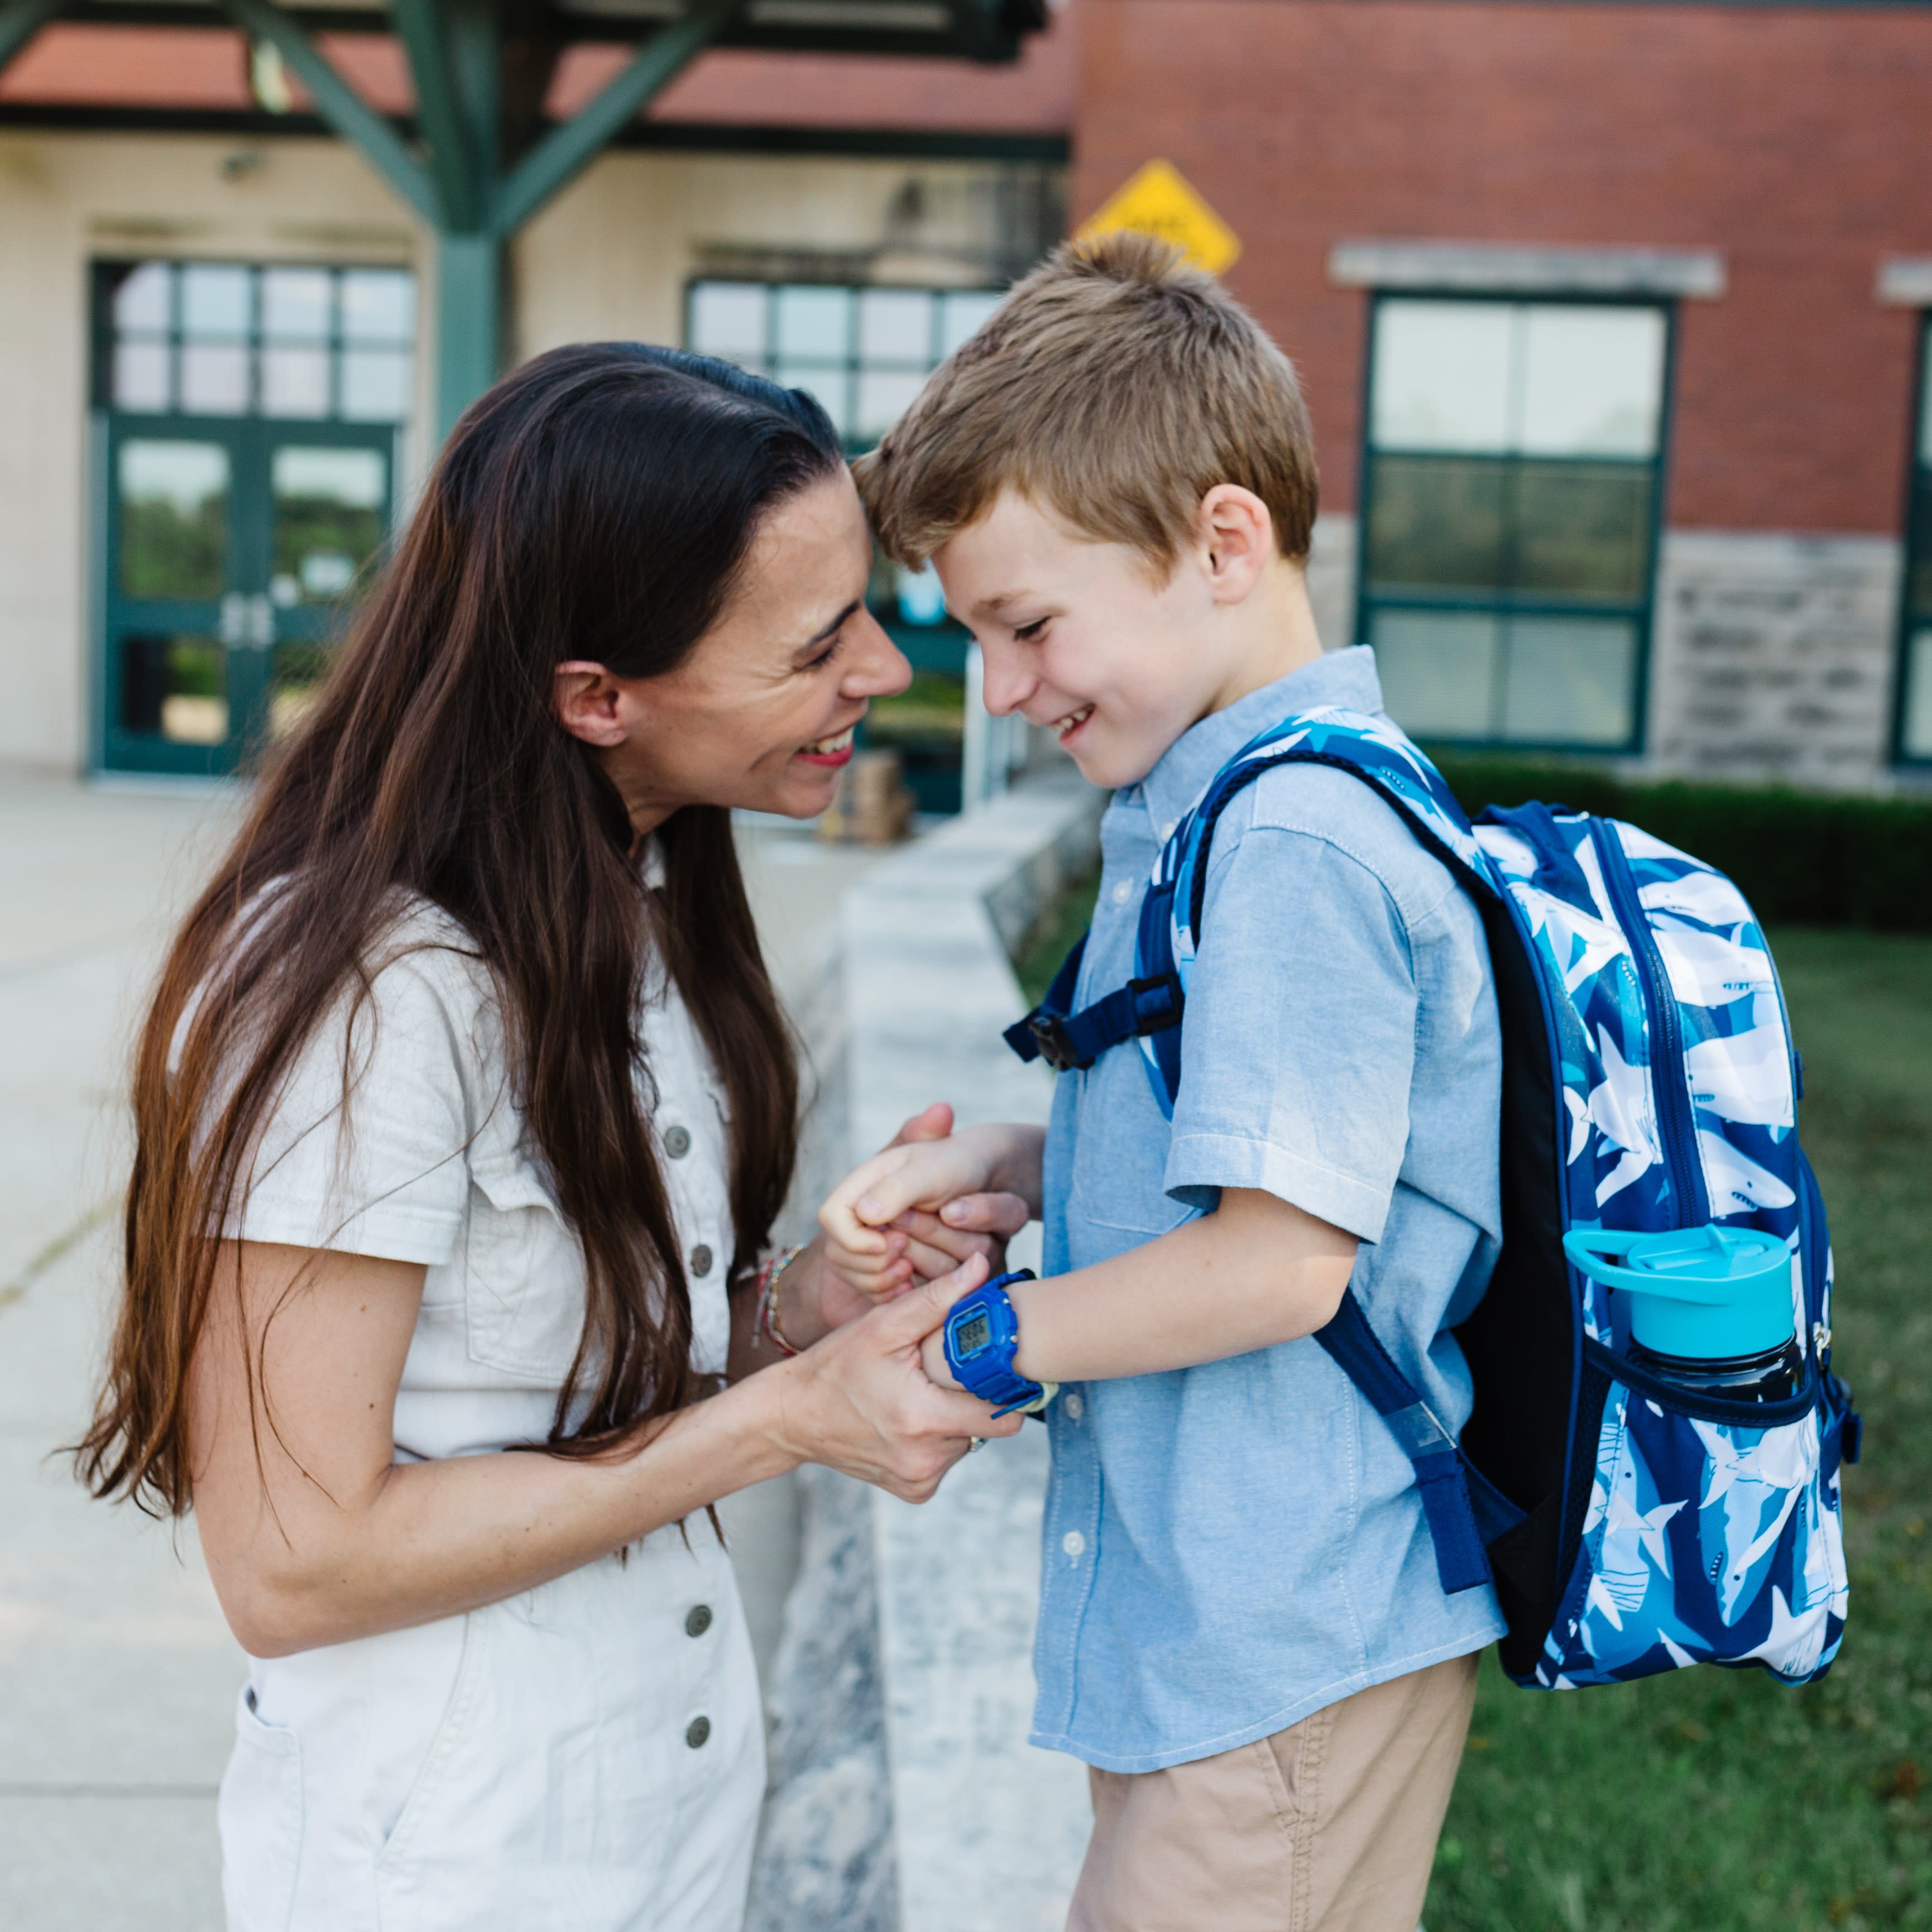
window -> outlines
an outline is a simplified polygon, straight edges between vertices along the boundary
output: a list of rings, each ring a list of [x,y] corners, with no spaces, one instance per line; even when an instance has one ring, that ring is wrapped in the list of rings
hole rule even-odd
[[[1922,339],[1918,423],[1914,446],[1900,658],[1897,750],[1901,760],[1932,763],[1932,316],[1928,316]]]
[[[947,290],[724,280],[698,280],[689,290],[686,339],[688,346],[809,392],[823,404],[843,441],[855,448],[872,447],[909,405],[932,370],[980,326],[1004,296],[1000,290]]]
[[[1004,298],[1004,289],[944,290],[715,279],[694,282],[688,292],[686,345],[813,394],[822,403],[848,451],[872,448],[911,403],[934,368],[978,328]],[[872,700],[860,731],[864,746],[896,750],[922,810],[953,812],[962,806],[970,638],[947,618],[935,573],[906,572],[879,560],[868,593],[874,610],[914,667],[912,684],[904,692]]]
[[[1373,309],[1363,497],[1363,538],[1358,637],[1374,646],[1390,714],[1421,737],[1618,750],[1636,748],[1641,672],[1652,599],[1669,332],[1667,311],[1653,305],[1382,297]]]
[[[416,322],[414,276],[404,269],[150,261],[103,272],[104,364],[99,384],[104,404],[125,414],[274,418],[394,424],[410,413]]]

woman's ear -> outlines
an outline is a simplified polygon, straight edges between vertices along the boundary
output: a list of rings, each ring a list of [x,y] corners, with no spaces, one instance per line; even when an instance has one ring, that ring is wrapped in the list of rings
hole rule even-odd
[[[1256,493],[1239,485],[1225,484],[1215,486],[1204,496],[1197,516],[1196,547],[1215,602],[1237,604],[1244,600],[1261,580],[1275,554],[1271,512]]]
[[[589,744],[607,750],[623,742],[631,731],[632,704],[620,685],[602,665],[584,661],[568,661],[558,665],[554,674],[553,708],[559,722],[567,732]]]

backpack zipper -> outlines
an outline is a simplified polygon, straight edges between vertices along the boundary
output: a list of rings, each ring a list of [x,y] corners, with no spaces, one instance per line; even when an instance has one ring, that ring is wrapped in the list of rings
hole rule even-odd
[[[1699,1228],[1712,1220],[1710,1204],[1696,1149],[1694,1116],[1683,1068],[1683,1036],[1678,1004],[1640,900],[1627,856],[1609,822],[1592,818],[1588,826],[1614,913],[1630,944],[1652,1040],[1651,1084],[1658,1105],[1660,1140],[1678,1207],[1680,1226]]]

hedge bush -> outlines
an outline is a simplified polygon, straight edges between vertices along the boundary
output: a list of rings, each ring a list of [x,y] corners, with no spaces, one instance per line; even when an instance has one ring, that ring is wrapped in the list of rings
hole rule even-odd
[[[1932,802],[1803,791],[1782,786],[1751,788],[1677,782],[1631,782],[1604,770],[1556,761],[1431,749],[1445,778],[1472,817],[1486,805],[1514,806],[1534,799],[1627,820],[1728,874],[1743,890],[1762,922],[1855,926],[1890,931],[1932,932]]]

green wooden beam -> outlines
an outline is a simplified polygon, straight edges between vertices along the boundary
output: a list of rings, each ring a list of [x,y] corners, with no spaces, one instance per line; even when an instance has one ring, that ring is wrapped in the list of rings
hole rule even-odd
[[[8,0],[9,3],[0,7],[0,69],[4,69],[16,55],[61,10],[64,0]]]
[[[455,233],[444,231],[437,236],[436,330],[436,433],[439,444],[447,438],[464,409],[495,382],[500,372],[502,240],[489,232]]]
[[[339,134],[360,151],[400,196],[432,224],[440,226],[444,214],[435,182],[412,154],[393,126],[354,92],[282,8],[266,0],[220,0],[224,10],[247,33],[273,46],[314,98],[319,112]]]
[[[742,0],[697,0],[682,20],[660,28],[644,44],[632,62],[571,119],[553,128],[526,154],[500,186],[490,209],[490,224],[499,233],[512,233],[587,166],[634,116],[734,20]]]
[[[454,82],[446,10],[439,0],[392,0],[396,25],[408,53],[417,100],[418,122],[428,145],[431,172],[440,199],[445,224],[454,230],[470,231],[483,225],[484,190],[471,130],[466,127]]]

